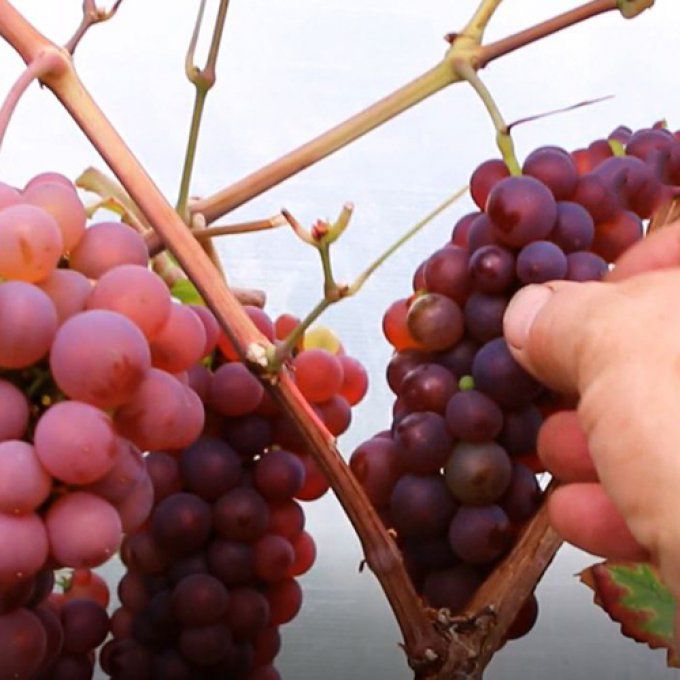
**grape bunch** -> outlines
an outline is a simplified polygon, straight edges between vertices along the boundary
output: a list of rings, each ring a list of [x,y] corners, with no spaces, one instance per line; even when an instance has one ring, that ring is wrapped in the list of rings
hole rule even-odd
[[[150,267],[145,239],[123,222],[86,223],[86,214],[73,185],[60,174],[46,173],[33,178],[22,191],[0,183],[0,543],[0,647],[4,653],[0,678],[91,678],[95,651],[110,631],[104,604],[75,604],[52,593],[55,569],[72,567],[80,580],[121,549],[128,571],[119,588],[122,605],[109,622],[115,639],[106,647],[99,663],[114,677],[174,677],[186,667],[188,676],[277,678],[271,662],[279,649],[278,626],[294,617],[301,604],[301,590],[294,578],[310,568],[315,558],[315,542],[304,529],[304,514],[297,500],[317,499],[330,488],[300,437],[265,389],[239,360],[236,351],[208,308],[180,304]],[[367,374],[359,362],[347,355],[333,334],[323,329],[306,332],[289,362],[298,386],[331,432],[338,437],[351,423],[351,409],[367,392]],[[245,310],[268,339],[279,343],[300,321],[286,314],[273,321],[257,306]]]
[[[120,555],[127,570],[117,589],[121,605],[113,614],[110,626],[114,637],[103,649],[99,660],[104,671],[113,678],[222,678],[272,680],[280,677],[273,664],[280,647],[279,627],[295,618],[302,604],[302,593],[297,577],[309,571],[316,557],[315,540],[305,530],[305,514],[298,500],[313,500],[323,494],[329,486],[261,383],[238,361],[230,342],[223,338],[213,366],[197,365],[189,373],[190,384],[205,402],[206,424],[200,437],[182,450],[154,450],[145,458],[154,489],[154,507],[148,523],[124,540]],[[343,353],[339,355],[313,344],[328,344],[329,335],[312,331],[306,336],[291,362],[296,382],[333,434],[343,433],[351,418],[351,407],[363,397],[367,387],[366,373],[358,362]],[[262,310],[252,307],[246,309],[258,326],[269,338],[286,335],[297,320],[285,314],[273,324]],[[342,351],[335,342],[332,349]]]
[[[546,389],[515,362],[503,337],[503,316],[511,296],[522,286],[559,279],[575,281],[599,280],[626,249],[643,236],[645,222],[662,203],[676,195],[680,184],[680,136],[659,127],[634,132],[622,127],[604,139],[571,153],[554,146],[538,148],[525,159],[520,176],[511,176],[503,160],[486,160],[471,174],[470,193],[479,210],[458,220],[449,241],[418,266],[413,277],[413,295],[395,301],[383,315],[383,332],[395,351],[387,367],[387,383],[396,396],[391,427],[358,446],[349,463],[387,526],[393,529],[415,587],[429,606],[459,615],[485,577],[512,546],[523,524],[536,512],[542,494],[534,473],[542,471],[535,453],[538,430],[546,414],[571,403]],[[511,639],[530,631],[537,616],[537,602],[531,595],[507,635]]]

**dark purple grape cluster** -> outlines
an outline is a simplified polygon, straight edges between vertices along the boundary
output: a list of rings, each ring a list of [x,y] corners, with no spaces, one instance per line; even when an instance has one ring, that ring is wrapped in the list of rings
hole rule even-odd
[[[626,249],[643,236],[645,219],[677,192],[680,184],[680,137],[660,128],[632,132],[620,127],[609,141],[602,140],[572,154],[558,147],[542,147],[532,152],[523,163],[521,176],[511,176],[503,160],[490,160],[481,164],[471,176],[470,191],[479,211],[463,216],[455,225],[450,242],[430,255],[413,273],[413,295],[395,301],[383,315],[383,332],[395,350],[387,368],[387,382],[396,396],[391,427],[357,447],[349,463],[386,525],[394,530],[414,584],[428,605],[460,613],[486,575],[511,548],[521,527],[536,511],[542,495],[534,473],[541,468],[535,453],[538,430],[546,413],[569,404],[540,385],[515,362],[503,337],[503,315],[511,297],[521,286],[559,279],[576,281],[599,280]],[[516,637],[529,631],[537,614],[534,598],[528,601],[507,637]]]
[[[316,547],[311,535],[304,530],[305,516],[299,500],[314,500],[327,492],[328,484],[295,431],[257,379],[239,361],[230,340],[221,335],[210,366],[197,364],[188,371],[188,383],[205,405],[205,423],[201,436],[183,449],[156,449],[145,457],[154,492],[154,504],[148,523],[124,539],[120,554],[127,570],[117,589],[121,605],[113,614],[110,627],[114,638],[103,647],[99,662],[106,675],[119,678],[274,680],[280,676],[272,664],[280,648],[279,627],[296,617],[302,603],[302,591],[296,578],[310,570],[316,557]],[[367,389],[367,374],[356,360],[347,356],[329,331],[311,331],[297,348],[291,362],[297,384],[332,433],[339,435],[349,426],[352,406],[362,399]],[[271,341],[288,334],[298,320],[285,314],[273,323],[262,309],[248,306],[247,314]],[[311,346],[312,338],[332,350]]]

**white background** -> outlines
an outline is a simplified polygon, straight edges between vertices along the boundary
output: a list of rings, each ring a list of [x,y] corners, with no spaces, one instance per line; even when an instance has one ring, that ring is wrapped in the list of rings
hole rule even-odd
[[[319,133],[431,67],[444,52],[443,34],[461,28],[476,4],[471,0],[234,0],[229,11],[215,89],[208,98],[192,193],[208,195]],[[476,164],[495,153],[491,125],[479,101],[468,88],[460,84],[436,96],[353,145],[232,213],[230,221],[269,217],[285,205],[306,225],[319,217],[333,217],[347,199],[358,206],[352,225],[336,248],[335,265],[339,278],[349,280],[399,235],[466,182]],[[606,133],[621,123],[640,128],[662,118],[680,128],[680,96],[677,85],[679,6],[671,0],[659,0],[653,10],[629,23],[613,12],[496,61],[482,73],[508,121],[607,94],[617,95],[612,101],[518,127],[515,137],[520,157],[544,142],[575,149]],[[171,202],[176,196],[194,92],[183,76],[183,59],[198,2],[125,0],[117,17],[87,35],[76,54],[77,67],[89,89]],[[288,680],[356,678],[396,679],[410,677],[396,644],[400,637],[373,576],[356,571],[361,557],[357,540],[331,495],[307,508],[309,526],[319,545],[317,567],[304,579],[305,603],[299,618],[285,629],[283,650],[277,665]],[[526,640],[509,645],[497,656],[486,677],[496,680],[670,678],[662,652],[650,652],[620,636],[616,626],[591,604],[591,594],[573,575],[593,560],[573,549],[563,549],[538,590],[542,613],[534,632]],[[380,319],[389,302],[410,292],[411,273],[423,258],[446,240],[457,217],[470,209],[470,201],[461,201],[393,257],[356,300],[348,300],[329,312],[324,322],[337,330],[350,353],[362,359],[373,381],[367,399],[355,412],[353,429],[340,442],[346,456],[362,440],[388,425],[392,398],[383,377],[390,350],[380,333]],[[285,230],[219,241],[218,246],[232,283],[266,290],[271,315],[287,311],[302,315],[319,299],[321,274],[314,254]],[[58,170],[73,178],[89,165],[104,165],[50,94],[34,85],[20,104],[0,152],[0,180],[21,185],[37,171]],[[15,5],[49,37],[64,43],[80,19],[80,0],[17,0]],[[576,5],[568,0],[506,0],[489,27],[488,38],[497,38]],[[7,91],[23,64],[6,45],[0,45],[0,93]]]

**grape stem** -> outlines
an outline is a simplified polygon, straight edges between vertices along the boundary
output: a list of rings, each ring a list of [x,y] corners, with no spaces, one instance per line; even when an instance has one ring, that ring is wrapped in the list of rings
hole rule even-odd
[[[188,80],[195,85],[195,99],[177,203],[177,210],[182,218],[186,220],[186,211],[191,179],[192,175],[205,100],[209,91],[214,85],[216,81],[216,63],[229,4],[229,0],[221,0],[216,19],[209,52],[205,66],[201,69],[195,65],[195,53],[203,18],[206,0],[201,0],[196,21],[185,60],[185,69]]]
[[[352,208],[351,204],[345,204],[339,218],[333,225],[329,225],[325,235],[316,243],[313,238],[288,211],[282,211],[287,220],[295,225],[295,230],[305,242],[311,243],[319,249],[324,275],[324,296],[302,321],[298,324],[276,349],[268,354],[268,369],[272,372],[277,372],[297,345],[306,331],[328,307],[359,292],[370,276],[396,251],[430,222],[463,196],[469,190],[466,185],[444,201],[417,223],[389,247],[357,277],[351,285],[339,284],[334,280],[330,256],[330,245],[347,227]]]
[[[509,130],[492,95],[481,79],[473,66],[467,60],[456,60],[455,67],[461,77],[469,83],[481,99],[492,119],[496,132],[496,142],[499,149],[511,175],[521,175],[521,169],[515,153],[513,141]]]
[[[83,0],[83,7],[82,5],[83,16],[80,24],[73,35],[69,40],[64,47],[73,56],[77,46],[90,27],[96,24],[101,23],[110,19],[115,15],[123,0],[117,0],[109,10],[98,8],[94,0]]]
[[[62,58],[61,67],[43,77],[44,84],[51,89],[105,160],[128,193],[178,261],[212,311],[244,361],[253,354],[253,347],[268,348],[270,344],[253,323],[177,213],[163,196],[79,80],[68,53],[57,48],[43,36],[6,0],[0,0],[0,35],[29,63],[43,51],[52,50]],[[286,414],[299,429],[318,465],[329,481],[360,539],[367,563],[378,577],[401,629],[409,661],[415,667],[426,668],[443,663],[447,653],[447,639],[435,628],[429,615],[423,608],[407,573],[400,551],[338,450],[333,437],[298,390],[291,376],[283,369],[270,389]],[[255,371],[261,367],[248,363]]]
[[[487,21],[500,2],[496,0],[483,0],[475,15],[479,20],[472,19],[462,33],[457,35],[442,62],[407,84],[364,110],[258,170],[210,196],[200,199],[189,207],[190,211],[202,212],[210,223],[276,185],[328,156],[448,86],[461,81],[452,64],[457,58],[467,59],[474,68],[481,69],[494,60],[529,44],[605,12],[619,9],[618,0],[593,0],[539,24],[487,45],[474,44],[474,37],[478,32],[480,41]],[[480,19],[483,25],[481,29],[473,27],[479,24]],[[642,0],[649,7],[650,0]]]
[[[195,86],[195,98],[176,208],[180,216],[192,225],[194,216],[187,213],[187,204],[197,148],[197,144],[207,95],[216,82],[216,64],[230,0],[220,0],[209,51],[205,66],[201,69],[195,65],[195,53],[205,10],[205,0],[201,0],[196,21],[185,59],[185,70],[188,80]],[[225,276],[220,259],[211,239],[202,241],[202,246],[221,275]],[[207,225],[203,219],[203,229]]]
[[[251,221],[229,225],[219,225],[211,227],[206,227],[199,231],[192,230],[193,235],[199,242],[221,236],[229,236],[274,229],[287,224],[285,218],[280,214],[266,219]],[[152,231],[146,234],[145,238],[150,255],[155,256],[165,248],[162,242],[156,233]]]
[[[13,85],[7,95],[0,109],[0,147],[2,144],[5,133],[13,114],[20,99],[26,90],[33,81],[42,78],[45,74],[60,68],[61,62],[60,58],[51,51],[47,51],[37,55],[35,59],[30,62]]]

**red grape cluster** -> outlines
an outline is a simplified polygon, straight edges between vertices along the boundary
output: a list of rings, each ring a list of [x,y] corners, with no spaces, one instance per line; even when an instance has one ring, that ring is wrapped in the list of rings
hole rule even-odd
[[[202,364],[190,370],[190,383],[206,404],[206,424],[202,435],[183,450],[154,450],[145,458],[154,489],[154,506],[148,524],[124,540],[120,554],[128,570],[117,588],[121,606],[112,616],[113,640],[104,647],[99,660],[104,671],[114,678],[225,678],[267,680],[280,677],[272,664],[280,648],[279,627],[296,617],[302,602],[302,592],[296,578],[310,569],[317,553],[312,537],[304,530],[305,516],[299,500],[311,500],[323,494],[329,486],[260,382],[238,361],[229,340],[220,340],[223,355],[215,356],[214,371]],[[320,348],[299,349],[291,361],[296,382],[332,432],[339,434],[349,426],[350,406],[363,397],[367,386],[365,371],[355,359]],[[286,334],[298,321],[286,314],[273,324],[261,309],[246,308],[252,319],[269,339]]]
[[[470,190],[479,211],[462,217],[454,227],[450,242],[429,256],[414,272],[412,297],[394,301],[383,317],[383,331],[395,350],[387,368],[387,381],[396,397],[391,427],[356,448],[349,463],[388,527],[393,527],[414,583],[428,605],[460,613],[491,568],[509,551],[521,527],[536,511],[541,493],[534,472],[539,470],[535,454],[537,433],[545,414],[559,406],[559,400],[514,362],[503,336],[503,314],[512,295],[524,285],[558,279],[577,281],[599,280],[622,252],[643,236],[643,223],[661,203],[674,195],[680,183],[680,137],[660,128],[631,131],[620,127],[610,140],[600,140],[571,154],[559,147],[542,147],[532,152],[524,162],[521,176],[510,176],[503,160],[484,161],[471,176]],[[538,613],[532,596],[508,636],[516,637],[529,631]]]

